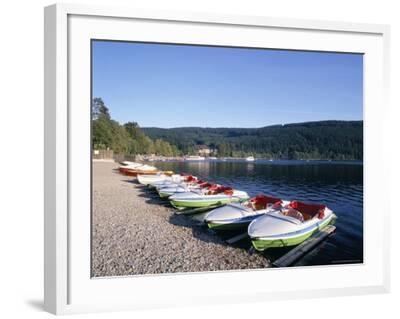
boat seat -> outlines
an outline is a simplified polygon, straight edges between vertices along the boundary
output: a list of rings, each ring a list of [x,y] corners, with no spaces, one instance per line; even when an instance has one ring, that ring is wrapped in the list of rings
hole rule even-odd
[[[319,218],[323,218],[323,213],[326,207],[325,205],[304,203],[297,201],[293,201],[288,205],[293,209],[298,210],[303,216],[305,221],[306,220],[310,220],[316,216]]]
[[[302,212],[304,213],[300,213],[303,215],[305,221],[307,221],[313,218],[314,217],[310,214],[306,213]]]
[[[255,202],[253,203],[252,204],[252,208],[257,211],[260,210],[266,209],[266,205],[262,203],[259,203]]]
[[[234,190],[230,187],[214,184],[209,187],[209,190],[208,195],[213,195],[222,194],[222,193],[226,195],[233,195]]]
[[[302,213],[292,208],[287,208],[289,209],[283,209],[281,213],[285,216],[291,217],[297,219],[302,222],[304,222],[305,219]]]
[[[252,198],[250,202],[252,203],[254,211],[255,210],[260,210],[275,206],[276,205],[280,205],[282,202],[282,200],[278,198],[273,197],[264,195],[262,194],[260,194],[253,198]]]

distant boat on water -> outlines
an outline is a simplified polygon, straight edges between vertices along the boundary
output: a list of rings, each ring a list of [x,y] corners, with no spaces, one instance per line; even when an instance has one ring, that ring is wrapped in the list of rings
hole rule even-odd
[[[185,159],[185,160],[190,161],[204,161],[205,159],[205,157],[199,156],[187,156]]]
[[[253,156],[249,156],[248,158],[247,156],[245,160],[250,162],[255,161],[255,158]]]

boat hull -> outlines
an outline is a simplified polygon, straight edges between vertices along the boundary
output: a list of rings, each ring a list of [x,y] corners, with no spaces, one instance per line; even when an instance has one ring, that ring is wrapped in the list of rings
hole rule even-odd
[[[121,173],[127,176],[131,176],[136,177],[138,175],[156,175],[160,173],[157,171],[144,171],[130,170],[126,170]]]
[[[171,205],[178,209],[193,208],[207,207],[209,206],[222,205],[230,203],[235,203],[240,202],[246,200],[246,199],[237,198],[231,197],[233,198],[227,198],[203,200],[181,200],[177,199],[177,200],[174,199],[170,201]]]
[[[167,198],[174,195],[184,193],[186,193],[191,190],[198,189],[198,188],[199,187],[187,185],[183,186],[176,185],[178,186],[170,187],[166,187],[158,189],[158,193],[161,198]]]
[[[263,215],[268,211],[264,209],[256,213],[251,209],[240,204],[229,204],[222,207],[216,209],[212,211],[206,216],[205,221],[210,229],[221,230],[230,230],[246,228],[252,221],[259,217]]]
[[[248,220],[250,221],[240,221],[228,223],[212,222],[207,222],[207,224],[210,229],[219,230],[235,230],[244,229],[248,227],[248,226],[252,220]]]
[[[161,192],[163,191],[159,191],[158,193],[161,199],[162,198],[167,198],[171,196],[173,194],[165,193]]]
[[[301,232],[301,230],[298,234],[294,234],[291,236],[285,236],[274,238],[252,238],[251,240],[254,247],[257,251],[265,251],[266,249],[293,246],[300,244],[311,236],[319,231],[330,223],[334,217],[334,214],[332,214],[320,223],[315,225],[315,227],[310,227],[310,231]]]
[[[255,210],[255,206],[253,207],[252,201],[255,203],[256,198],[252,199],[253,200],[246,204],[229,204],[219,208],[217,208],[212,211],[206,216],[205,221],[210,229],[214,229],[227,230],[245,228],[253,221],[258,218],[268,213],[276,211],[280,207],[289,204],[289,201],[282,201],[282,200],[270,197],[269,200],[273,200],[276,202],[265,203],[265,207],[259,207]],[[267,207],[267,204],[272,204],[280,202],[278,207],[271,206]],[[269,197],[264,196],[267,199]]]
[[[171,178],[164,175],[146,175],[138,174],[138,182],[143,185],[150,185],[154,183],[160,182],[164,182],[166,180]]]
[[[175,181],[166,179],[165,181],[158,183],[154,183],[150,185],[147,185],[151,188],[155,188],[158,191],[163,188],[168,187],[170,187],[178,185],[182,183],[183,182],[177,181]]]

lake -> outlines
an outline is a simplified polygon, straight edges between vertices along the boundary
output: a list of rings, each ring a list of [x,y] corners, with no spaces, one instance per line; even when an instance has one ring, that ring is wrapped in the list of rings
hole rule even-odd
[[[324,204],[334,211],[338,218],[335,222],[337,232],[296,264],[299,265],[317,265],[355,263],[363,263],[363,167],[362,162],[344,161],[298,161],[280,160],[270,161],[258,160],[254,162],[248,162],[235,160],[227,161],[214,160],[216,161],[207,161],[157,162],[153,164],[160,169],[192,174],[208,181],[226,185],[248,192],[251,197],[261,193],[279,197],[283,199],[294,200]],[[269,260],[274,260],[284,253],[287,249],[274,249],[264,253]]]

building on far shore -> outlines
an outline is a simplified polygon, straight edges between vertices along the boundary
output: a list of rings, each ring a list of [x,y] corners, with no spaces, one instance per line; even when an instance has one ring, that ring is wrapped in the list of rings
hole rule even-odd
[[[207,157],[211,156],[215,156],[217,153],[217,149],[213,148],[208,147],[210,146],[204,145],[197,145],[196,147],[197,155]]]

